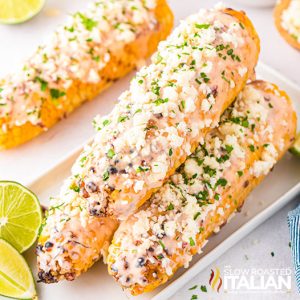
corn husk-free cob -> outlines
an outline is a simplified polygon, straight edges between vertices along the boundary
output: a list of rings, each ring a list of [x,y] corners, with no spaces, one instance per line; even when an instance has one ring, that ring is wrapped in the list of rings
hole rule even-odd
[[[0,81],[0,149],[7,149],[21,144],[35,137],[52,126],[86,101],[91,100],[115,81],[130,71],[153,53],[157,47],[159,41],[165,38],[171,31],[173,24],[173,16],[165,0],[102,0],[90,2],[90,6],[86,11],[78,12],[71,16],[64,26],[59,27],[47,45],[39,47],[32,57],[26,62],[21,70]]]
[[[243,205],[245,199],[250,192],[269,172],[289,147],[294,139],[296,128],[296,115],[288,96],[274,85],[261,81],[255,81],[247,86],[233,105],[226,111],[221,120],[219,127],[210,132],[196,150],[161,189],[135,214],[121,224],[115,235],[109,250],[108,263],[109,271],[122,286],[134,295],[153,290],[173,276],[177,269],[183,266],[187,266],[197,252],[200,253],[210,235],[214,232],[218,232],[220,227]]]
[[[274,10],[274,14],[275,24],[278,30],[281,35],[290,45],[299,50],[300,50],[300,0],[279,0],[276,5]]]
[[[45,282],[53,282],[63,279],[74,279],[94,263],[109,242],[112,234],[111,229],[115,229],[119,223],[115,220],[125,218],[143,204],[185,160],[192,153],[208,131],[219,122],[221,114],[232,102],[244,86],[257,62],[259,50],[259,39],[251,23],[244,13],[222,8],[210,10],[202,10],[197,14],[190,17],[177,28],[166,41],[161,43],[156,54],[152,58],[152,64],[142,69],[132,81],[130,89],[122,94],[112,113],[105,117],[95,119],[95,127],[98,132],[92,144],[86,147],[73,167],[71,176],[66,182],[59,196],[52,201],[52,208],[49,212],[39,239],[38,252],[39,278]],[[105,231],[105,221],[111,225]],[[102,224],[102,230],[93,229]]]

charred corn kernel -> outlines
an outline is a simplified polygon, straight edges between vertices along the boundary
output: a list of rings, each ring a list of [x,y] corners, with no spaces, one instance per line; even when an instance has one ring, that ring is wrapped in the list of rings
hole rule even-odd
[[[26,62],[20,71],[0,81],[0,149],[10,148],[21,144],[33,138],[49,128],[67,115],[84,102],[92,99],[116,80],[130,71],[154,52],[159,41],[163,39],[170,33],[173,23],[173,16],[165,0],[149,0],[145,1],[137,0],[104,0],[91,2],[89,8],[83,12],[78,12],[69,18],[67,22],[56,31],[47,45],[39,47],[32,57]]]
[[[110,246],[108,259],[109,271],[122,286],[134,295],[150,291],[167,281],[182,266],[187,267],[194,254],[200,253],[212,232],[218,232],[220,228],[237,209],[241,207],[247,195],[269,172],[286,151],[295,135],[296,125],[296,115],[289,99],[285,93],[280,91],[275,85],[260,81],[256,81],[245,88],[236,101],[223,115],[219,127],[210,132],[196,150],[170,179],[150,200],[142,209],[120,225]]]
[[[60,209],[51,210],[41,234],[38,256],[39,276],[44,282],[53,282],[63,278],[72,279],[88,268],[99,256],[100,252],[104,250],[102,243],[109,243],[112,232],[118,225],[116,219],[125,218],[146,201],[193,151],[209,130],[218,122],[221,115],[242,89],[256,64],[259,51],[259,42],[256,32],[247,17],[242,13],[227,9],[203,11],[190,17],[180,25],[166,41],[161,43],[156,54],[152,58],[152,64],[142,69],[132,81],[130,89],[122,94],[112,113],[102,118],[96,117],[94,125],[98,132],[92,144],[87,146],[78,159],[72,169],[72,174],[63,188],[59,197],[53,201],[53,206]],[[90,229],[99,221],[104,219],[113,221],[113,226],[99,230]],[[69,213],[80,206],[82,211],[77,215],[71,217]],[[102,242],[94,242],[89,233],[91,231],[95,233],[95,239]],[[45,246],[48,241],[52,245],[49,249]],[[79,263],[73,260],[74,254]]]

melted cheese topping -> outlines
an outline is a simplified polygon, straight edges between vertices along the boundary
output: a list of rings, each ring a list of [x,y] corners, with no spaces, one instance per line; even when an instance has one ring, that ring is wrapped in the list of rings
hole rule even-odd
[[[199,239],[199,235],[203,230],[209,216],[224,215],[224,209],[221,204],[223,200],[233,198],[230,190],[232,185],[246,188],[249,184],[249,175],[243,184],[243,177],[249,168],[249,157],[255,155],[257,159],[249,171],[255,178],[268,174],[278,158],[279,142],[274,139],[273,130],[276,123],[273,111],[274,97],[257,90],[250,84],[238,98],[234,105],[226,111],[221,120],[220,126],[209,134],[196,150],[161,189],[151,198],[150,203],[121,225],[115,235],[110,251],[111,259],[115,260],[111,267],[112,272],[116,278],[125,288],[136,285],[145,286],[164,274],[172,275],[177,268],[178,264],[187,267],[195,252],[201,253],[202,248],[207,242]],[[281,126],[284,133],[287,129],[286,124]]]
[[[226,93],[235,86],[236,81],[246,77],[248,72],[245,68],[248,35],[242,24],[235,23],[233,17],[219,11],[203,11],[190,17],[180,25],[166,41],[161,43],[156,54],[152,58],[152,64],[142,69],[131,82],[130,89],[121,95],[118,103],[108,116],[95,118],[94,125],[98,132],[92,145],[86,147],[72,169],[72,186],[78,187],[79,193],[88,199],[91,213],[95,215],[113,214],[121,218],[125,217],[133,211],[148,191],[161,186],[169,171],[178,163],[178,159],[191,154],[192,146],[198,143],[205,130],[217,124]]]
[[[153,10],[156,5],[156,0],[141,1],[137,0],[103,0],[90,3],[89,8],[84,12],[77,12],[70,17],[64,26],[59,27],[47,44],[38,48],[34,55],[26,62],[21,70],[0,82],[0,117],[8,120],[8,125],[22,125],[27,122],[41,125],[40,112],[44,100],[49,97],[60,109],[65,100],[67,91],[75,81],[96,84],[101,81],[100,72],[110,60],[112,54],[122,49],[129,43],[135,40],[138,35],[142,34],[144,30],[155,27],[156,22]]]
[[[95,118],[94,124],[97,134],[93,143],[85,148],[72,169],[72,175],[65,183],[59,196],[51,201],[52,206],[43,229],[38,259],[42,270],[52,279],[53,274],[73,272],[69,257],[74,253],[82,253],[82,246],[77,244],[78,238],[77,232],[91,232],[93,216],[106,216],[112,214],[123,219],[135,210],[139,202],[151,189],[161,187],[169,170],[176,167],[179,160],[191,154],[192,144],[197,145],[209,128],[217,124],[228,93],[235,86],[235,82],[245,81],[251,71],[246,68],[249,52],[248,47],[252,42],[249,34],[242,24],[236,23],[233,17],[221,11],[215,10],[202,10],[197,14],[191,16],[178,27],[165,42],[160,43],[158,51],[152,58],[152,64],[142,69],[131,82],[130,89],[122,94],[115,108],[108,116]],[[85,253],[85,259],[90,259],[95,253],[92,244]],[[93,243],[92,238],[82,242],[85,246]],[[46,248],[45,240],[50,243],[51,247]],[[170,222],[169,231],[173,230]]]
[[[282,18],[282,22],[281,23],[283,28],[294,38],[300,43],[300,0],[291,0],[291,1],[287,9],[283,11],[281,18]]]

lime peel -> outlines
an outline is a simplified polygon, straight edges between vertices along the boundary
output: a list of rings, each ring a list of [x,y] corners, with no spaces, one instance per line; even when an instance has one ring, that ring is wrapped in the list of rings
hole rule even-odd
[[[21,254],[7,242],[0,238],[0,295],[7,297],[11,297],[19,299],[37,299],[37,295],[34,280],[31,271],[27,263]],[[6,258],[9,257],[9,259]]]

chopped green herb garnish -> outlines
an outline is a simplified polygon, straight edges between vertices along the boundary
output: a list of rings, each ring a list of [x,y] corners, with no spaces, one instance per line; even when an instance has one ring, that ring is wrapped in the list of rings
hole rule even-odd
[[[233,150],[233,146],[229,145],[225,145],[225,147],[226,151],[230,154]]]
[[[159,243],[162,247],[164,250],[166,248],[164,244],[160,239],[159,242]]]
[[[198,297],[197,295],[192,295],[191,300],[195,300],[199,298]]]
[[[70,187],[70,189],[78,193],[80,192],[80,190],[79,186],[77,186],[74,182]]]
[[[216,174],[216,169],[213,169],[208,166],[204,166],[206,167],[203,167],[204,172],[210,176],[211,177],[215,176]]]
[[[194,286],[188,289],[190,290],[194,290],[199,286],[197,285]]]
[[[149,167],[145,167],[139,166],[136,171],[138,173],[142,172],[146,172],[147,171],[151,169]]]
[[[44,91],[42,92],[46,91],[48,84],[46,81],[39,77],[35,77],[35,81],[39,82],[40,84],[41,91]]]
[[[60,91],[56,89],[50,89],[50,92],[51,96],[53,99],[57,99],[66,95],[67,94],[63,91]]]
[[[172,156],[173,154],[173,149],[171,147],[169,150],[169,156]]]
[[[120,116],[118,119],[118,121],[119,123],[124,122],[130,118],[127,116]]]
[[[107,119],[103,121],[103,126],[106,126],[110,124],[111,122],[111,121]]]
[[[113,149],[109,149],[107,153],[107,157],[109,158],[113,158],[115,155],[115,153]]]
[[[195,24],[195,27],[198,29],[207,29],[212,25],[208,24]]]
[[[252,153],[253,151],[254,153],[255,149],[254,145],[249,145],[249,148]]]
[[[190,246],[195,246],[195,242],[193,238],[191,236],[189,239]]]
[[[243,171],[239,171],[237,172],[239,177],[242,177],[243,175]]]
[[[216,193],[214,197],[215,200],[219,200],[220,198],[220,194]]]
[[[180,107],[181,109],[179,110],[183,111],[185,109],[186,105],[184,100],[182,100],[181,103]]]
[[[202,292],[207,292],[207,289],[205,285],[201,285],[200,289],[201,289]]]
[[[218,179],[218,180],[215,186],[216,187],[220,185],[220,186],[225,187],[227,184],[227,180],[225,178],[222,178]]]
[[[154,102],[156,106],[158,106],[164,103],[166,103],[170,100],[167,98],[164,99],[160,98],[154,101]]]
[[[230,84],[230,80],[225,77],[225,71],[222,71],[221,76],[221,78],[227,82],[229,84]]]
[[[247,117],[233,117],[229,119],[231,120],[229,121],[231,121],[236,124],[240,125],[246,128],[250,127],[249,126],[249,122]]]
[[[199,212],[197,212],[194,216],[193,220],[194,219],[195,221],[201,213]]]
[[[77,14],[80,18],[82,23],[84,26],[88,31],[92,31],[94,27],[96,27],[98,24],[98,22],[92,19],[87,17],[83,14],[79,12]]]
[[[174,209],[174,205],[171,203],[170,203],[167,208],[168,212],[169,210],[173,210]]]
[[[275,256],[274,252],[271,252],[271,256],[274,257]]]
[[[107,170],[103,175],[103,181],[105,181],[109,179],[109,173]]]
[[[160,63],[163,59],[163,58],[158,52],[157,57],[156,64]]]

